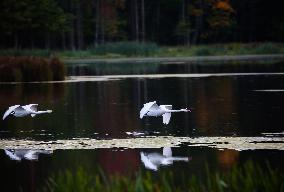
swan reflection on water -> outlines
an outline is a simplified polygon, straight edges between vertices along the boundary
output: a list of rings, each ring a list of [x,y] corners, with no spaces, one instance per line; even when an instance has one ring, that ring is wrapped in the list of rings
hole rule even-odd
[[[164,165],[166,165],[164,166],[173,164],[174,161],[183,161],[187,162],[191,159],[187,157],[176,157],[172,156],[172,151],[170,147],[164,147],[163,150],[163,154],[157,153],[156,152],[150,153],[141,152],[140,154],[141,160],[146,168],[152,170],[157,171],[159,167]]]
[[[51,154],[54,152],[51,150],[38,150],[20,149],[5,149],[5,154],[8,155],[11,160],[21,161],[22,159],[31,160],[38,160],[39,154]]]

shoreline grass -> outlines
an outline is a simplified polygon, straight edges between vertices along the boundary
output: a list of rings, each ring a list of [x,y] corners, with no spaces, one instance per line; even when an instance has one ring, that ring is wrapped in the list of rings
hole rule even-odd
[[[179,46],[161,47],[154,43],[123,42],[117,42],[115,43],[107,43],[99,46],[95,48],[90,48],[83,50],[78,50],[74,51],[70,50],[62,50],[28,49],[18,50],[8,49],[4,49],[0,50],[0,56],[35,56],[48,57],[54,55],[62,59],[73,59],[92,58],[94,59],[115,58],[152,57],[178,57],[201,56],[210,56],[233,55],[251,55],[274,54],[284,54],[284,43],[274,43],[270,42],[258,43],[234,43],[222,44],[202,45],[190,46],[192,47]]]
[[[185,173],[175,173],[171,171],[162,170],[156,173],[148,171],[139,170],[135,173],[130,173],[127,175],[107,175],[99,166],[97,171],[91,171],[80,167],[74,170],[66,170],[57,172],[44,181],[46,182],[41,189],[41,191],[106,191],[137,191],[141,192],[160,191],[195,191],[202,192],[213,191],[218,192],[229,191],[234,192],[241,191],[245,192],[258,191],[284,191],[283,174],[275,168],[273,168],[268,164],[261,166],[256,164],[250,160],[241,165],[235,165],[230,170],[223,172],[210,170],[205,164],[205,170],[197,174],[191,174],[186,176]]]

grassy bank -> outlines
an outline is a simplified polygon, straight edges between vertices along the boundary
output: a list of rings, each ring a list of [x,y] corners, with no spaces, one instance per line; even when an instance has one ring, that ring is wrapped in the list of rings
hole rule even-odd
[[[22,56],[18,57],[2,56],[0,59],[0,82],[21,82],[44,81],[52,81],[63,80],[65,77],[65,67],[63,63],[57,58],[52,58],[50,59],[42,57],[32,57]]]
[[[284,54],[284,43],[251,43],[247,44],[239,43],[219,44],[207,45],[200,45],[188,47],[181,46],[163,47],[159,46],[154,43],[121,42],[117,42],[115,43],[109,43],[102,45],[100,45],[95,48],[91,48],[84,50],[78,50],[74,51],[68,50],[26,50],[0,50],[0,56],[40,56],[47,57],[51,55],[55,55],[59,57],[64,59],[81,58],[114,58],[137,57],[178,57],[199,56],[203,56],[230,55],[244,55],[267,54]]]
[[[283,174],[276,169],[271,168],[268,164],[263,167],[257,165],[251,161],[247,161],[243,166],[236,166],[225,172],[217,172],[206,169],[204,172],[197,175],[193,174],[187,177],[184,173],[176,173],[169,171],[161,170],[156,173],[148,171],[145,172],[141,170],[137,173],[126,176],[112,175],[108,176],[102,169],[94,170],[90,171],[82,168],[75,169],[74,171],[67,170],[58,172],[46,180],[44,187],[41,188],[41,191],[53,191],[57,192],[70,191],[84,192],[99,191],[135,191],[139,192],[166,191],[180,191],[203,192],[211,191],[220,192],[227,191],[236,192],[241,191],[245,192],[260,191],[284,191]]]

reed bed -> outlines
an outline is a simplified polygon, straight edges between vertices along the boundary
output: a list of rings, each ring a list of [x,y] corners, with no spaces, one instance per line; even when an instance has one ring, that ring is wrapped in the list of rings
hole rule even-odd
[[[210,191],[219,192],[227,191],[232,192],[236,192],[241,191],[245,192],[260,191],[284,191],[284,185],[283,181],[284,177],[282,173],[268,164],[265,166],[260,166],[250,161],[248,161],[241,166],[235,166],[229,170],[224,172],[216,171],[211,171],[207,167],[204,172],[200,174],[195,174],[187,175],[183,172],[177,174],[172,171],[161,170],[156,173],[149,171],[139,170],[137,173],[126,176],[118,175],[106,175],[104,171],[100,168],[97,170],[91,172],[81,167],[72,171],[69,170],[61,171],[47,179],[44,186],[40,191],[53,191],[57,192],[70,191],[84,192],[103,191],[121,191],[125,192],[129,191],[146,192],[173,191],[206,192]]]
[[[58,58],[52,57],[54,58],[49,58],[29,56],[22,56],[18,57],[10,56],[2,56],[0,59],[0,82],[22,82],[45,81],[55,81],[64,80],[65,76],[65,67],[63,63]]]

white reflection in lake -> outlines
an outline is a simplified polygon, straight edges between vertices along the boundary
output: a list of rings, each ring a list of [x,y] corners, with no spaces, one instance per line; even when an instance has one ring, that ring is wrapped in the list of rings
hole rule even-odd
[[[156,152],[150,153],[141,152],[140,154],[141,160],[146,168],[152,170],[157,171],[160,166],[165,166],[173,164],[174,161],[183,161],[188,162],[190,158],[186,157],[176,157],[172,156],[172,151],[170,147],[164,147],[163,150],[163,154],[157,153]]]
[[[255,90],[253,91],[262,92],[284,92],[284,89],[264,89],[260,90]]]
[[[51,154],[54,152],[51,150],[36,150],[18,149],[15,150],[11,149],[5,149],[5,154],[12,160],[21,161],[22,159],[31,160],[38,160],[40,154]]]

